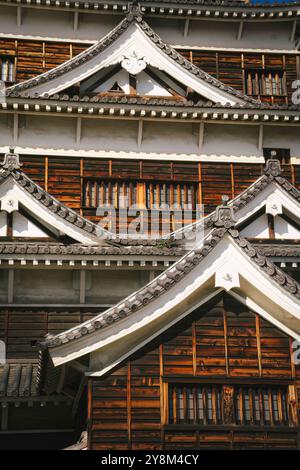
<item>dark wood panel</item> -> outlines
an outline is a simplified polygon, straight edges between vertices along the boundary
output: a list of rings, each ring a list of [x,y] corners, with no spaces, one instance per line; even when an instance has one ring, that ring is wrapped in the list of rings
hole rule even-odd
[[[298,410],[300,401],[295,392],[294,382],[300,389],[300,370],[298,366],[294,369],[290,359],[290,338],[273,326],[228,296],[221,295],[216,299],[212,300],[133,355],[122,365],[103,379],[95,378],[91,379],[91,398],[90,449],[192,449],[264,449],[297,448],[297,428],[293,427],[298,419],[292,410],[298,399]],[[177,424],[169,425],[166,417],[167,389],[169,383],[188,384],[190,380],[192,384],[202,383],[209,387],[215,383],[217,387],[233,383],[237,387],[261,387],[265,390],[279,385],[289,390],[289,410],[292,427],[237,425],[232,426],[221,424],[196,426]],[[117,436],[117,420],[119,424],[120,441]],[[293,380],[294,372],[298,378],[298,383]]]

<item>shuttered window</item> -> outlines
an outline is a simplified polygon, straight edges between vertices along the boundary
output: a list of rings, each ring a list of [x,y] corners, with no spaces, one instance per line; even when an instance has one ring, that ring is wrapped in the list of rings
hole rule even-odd
[[[1,59],[0,57],[1,71],[1,78],[0,76],[1,81],[7,82],[10,83],[14,82],[15,78],[15,73],[14,69],[15,69],[14,65],[14,61],[12,58],[8,58],[2,57]]]
[[[288,425],[289,423],[287,400],[287,390],[280,388],[246,388],[244,387],[237,390],[235,395],[236,405],[236,416],[237,424],[250,425],[250,424],[259,425]]]
[[[186,183],[146,183],[146,205],[149,209],[166,205],[173,208],[195,210],[198,199],[198,189],[197,185]]]
[[[84,207],[95,208],[107,205],[111,205],[116,208],[120,209],[124,209],[137,203],[137,183],[133,182],[120,182],[92,180],[84,181],[83,202]]]
[[[169,385],[169,424],[176,424],[180,423],[184,424],[217,424],[221,423],[221,387],[215,386],[185,385]]]
[[[249,70],[245,72],[246,80],[246,92],[248,95],[263,96],[286,96],[286,84],[285,75],[282,70],[272,70],[268,71],[264,70]]]
[[[190,384],[180,385],[169,384],[168,393],[168,410],[169,416],[168,420],[169,424],[194,424],[205,425],[228,424],[228,422],[224,422],[223,395],[222,385],[214,385]],[[288,395],[286,387],[258,387],[236,386],[233,388],[232,403],[232,413],[233,421],[231,424],[237,425],[278,426],[285,426],[291,424],[288,407]],[[228,406],[228,397],[224,397],[227,402],[225,406]]]

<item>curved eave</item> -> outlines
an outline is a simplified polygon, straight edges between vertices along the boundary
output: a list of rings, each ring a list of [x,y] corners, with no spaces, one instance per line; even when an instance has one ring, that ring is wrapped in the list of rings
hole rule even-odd
[[[259,21],[284,21],[291,20],[300,16],[300,2],[285,4],[276,4],[252,5],[237,1],[229,1],[224,4],[217,1],[207,1],[201,5],[195,0],[188,1],[178,0],[169,1],[161,0],[143,0],[141,10],[148,16],[160,16],[172,18],[198,18],[210,20],[212,19],[230,21],[236,20]],[[93,14],[103,14],[107,13],[120,15],[127,11],[128,2],[117,0],[114,1],[108,0],[91,1],[93,0],[82,1],[42,0],[1,0],[0,5],[6,5],[27,8],[32,8],[44,10],[51,10],[74,11]]]
[[[56,67],[38,76],[17,84],[7,89],[8,96],[16,92],[24,96],[51,96],[68,88],[73,84],[89,77],[104,67],[117,62],[128,52],[132,54],[132,41],[138,41],[142,54],[149,58],[149,63],[163,70],[168,74],[175,77],[179,81],[213,102],[219,102],[232,105],[237,104],[242,105],[246,104],[258,106],[259,102],[255,99],[225,84],[193,64],[161,39],[145,21],[142,16],[140,7],[134,4],[130,6],[126,16],[110,33],[94,45],[87,49],[77,56]],[[101,63],[101,57],[109,52],[110,60],[107,56]]]
[[[7,98],[6,102],[0,103],[0,112],[8,112],[24,114],[55,114],[63,116],[84,117],[84,116],[137,119],[150,117],[152,119],[207,121],[243,121],[266,122],[289,124],[300,123],[300,106],[269,106],[262,103],[257,106],[253,105],[229,105],[223,106],[219,103],[215,104],[208,102],[199,106],[199,104],[172,102],[163,99],[147,100],[140,98],[123,98],[107,97],[102,99],[70,98],[65,95],[49,97],[23,97],[15,93]]]
[[[250,308],[296,339],[300,339],[300,285],[264,257],[258,254],[254,247],[245,240],[240,238],[236,229],[227,231],[222,228],[213,230],[209,236],[174,265],[142,289],[92,320],[84,323],[55,337],[46,343],[50,348],[50,354],[55,365],[59,365],[99,350],[102,373],[121,359],[133,348],[138,349],[142,343],[147,342],[221,291],[226,290]],[[223,280],[229,277],[229,287]],[[179,278],[169,277],[177,273]],[[152,299],[153,290],[158,292]],[[148,302],[142,302],[146,297]]]

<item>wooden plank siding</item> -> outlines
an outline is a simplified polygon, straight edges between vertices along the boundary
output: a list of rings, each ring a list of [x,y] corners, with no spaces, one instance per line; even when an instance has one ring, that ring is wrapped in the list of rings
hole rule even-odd
[[[90,449],[96,450],[113,449],[171,449],[200,448],[297,448],[298,412],[292,396],[297,396],[288,336],[227,296],[220,295],[173,327],[136,353],[104,378],[90,378],[89,437]],[[290,426],[260,426],[217,425],[168,424],[168,384],[232,384],[262,386],[266,387],[269,382],[281,384],[291,388],[289,406]],[[297,367],[297,378],[300,379],[300,368]]]
[[[184,56],[196,65],[228,85],[233,87],[242,92],[246,92],[246,72],[253,70],[264,70],[269,73],[279,71],[283,72],[287,90],[282,96],[257,96],[263,101],[277,103],[288,103],[291,99],[293,81],[299,78],[299,67],[297,67],[297,56],[290,54],[272,54],[231,52],[188,50],[178,50]],[[61,64],[77,55],[89,46],[85,44],[18,39],[0,38],[0,57],[8,57],[14,60],[15,66],[15,81],[20,82],[26,80],[49,70]]]
[[[97,180],[111,183],[113,185],[120,182],[137,183],[137,204],[146,205],[146,188],[148,183],[153,182],[159,184],[175,182],[179,184],[184,183],[197,186],[197,204],[204,204],[204,214],[210,214],[221,201],[222,195],[226,194],[231,198],[236,196],[253,183],[262,174],[263,164],[216,163],[212,165],[208,163],[174,162],[159,162],[78,158],[59,159],[58,157],[32,156],[21,156],[24,172],[40,185],[65,204],[79,212],[89,219],[97,223],[102,218],[96,215],[96,207],[86,207],[83,195],[84,182]],[[298,166],[282,165],[285,177],[300,189],[300,171]],[[172,217],[169,223],[169,232],[176,228]],[[118,228],[124,228],[126,223],[120,218],[118,222]],[[190,223],[196,218],[196,213],[192,211]],[[115,200],[114,205],[118,207]],[[129,217],[129,222],[133,219]]]
[[[45,308],[41,310],[40,308],[19,308],[4,308],[0,309],[0,340],[5,342],[7,350],[7,359],[21,360],[36,359],[38,356],[38,350],[35,346],[35,341],[41,341],[48,333],[55,335],[80,324],[85,321],[89,320],[99,313],[100,309],[95,312],[90,309],[87,311],[83,309],[73,308],[67,310],[62,308],[58,309]]]

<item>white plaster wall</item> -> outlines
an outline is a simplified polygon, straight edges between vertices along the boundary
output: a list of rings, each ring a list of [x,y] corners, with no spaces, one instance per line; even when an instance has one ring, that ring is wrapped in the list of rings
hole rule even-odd
[[[47,303],[51,304],[66,303],[79,303],[79,282],[74,283],[74,272],[71,270],[25,270],[15,270],[14,295],[14,302],[23,304],[28,302],[32,303],[43,304]]]
[[[269,238],[268,220],[267,215],[268,214],[263,214],[256,220],[246,227],[241,231],[241,236],[243,237],[256,238]]]
[[[139,147],[137,143],[138,133],[138,120],[131,120],[82,118],[82,129],[80,142],[76,143],[76,121],[75,117],[39,116],[26,116],[26,122],[25,127],[19,129],[18,138],[13,141],[11,128],[8,124],[8,119],[6,115],[0,115],[0,147],[6,148],[11,145],[25,149],[44,149],[50,152],[64,150],[70,152],[77,151],[128,152],[128,157],[132,156],[136,157],[139,153],[148,154],[164,154],[183,159],[187,156],[195,157],[203,155],[222,157],[239,156],[251,157],[249,156],[261,157],[263,152],[258,149],[258,139],[259,129],[257,125],[235,124],[205,124],[204,142],[202,148],[198,148],[199,123],[177,122],[164,122],[144,121],[143,126],[142,142]],[[300,157],[300,132],[296,126],[271,126],[265,125],[263,147],[291,148],[291,157]]]
[[[257,147],[258,143],[258,126],[242,125],[239,126],[227,124],[209,124],[205,126],[205,131],[204,144],[202,148],[202,153],[216,155],[243,155],[248,156],[255,155],[259,155],[263,152],[259,152]]]
[[[141,72],[137,77],[137,93],[141,95],[152,96],[171,96],[171,95],[166,89],[161,86],[155,81],[146,73],[145,72]]]
[[[113,304],[145,285],[149,280],[149,274],[145,271],[130,271],[92,271],[92,280],[86,291],[86,303],[98,303]]]
[[[45,233],[30,221],[21,214],[16,212],[14,213],[13,214],[13,236],[20,237],[33,237],[46,238],[48,237],[46,233]]]
[[[200,153],[197,144],[197,134],[199,127],[190,123],[185,123],[155,122],[145,122],[143,128],[143,141],[140,149],[145,152],[152,152],[172,154],[172,153],[181,154],[187,154]]]
[[[300,232],[297,228],[290,224],[279,216],[276,216],[274,222],[274,226],[276,237],[276,238],[283,239],[300,239]]]
[[[14,144],[13,143],[12,127],[10,126],[11,120],[8,115],[2,114],[0,114],[0,145],[5,146]]]
[[[62,11],[30,9],[22,8],[22,25],[18,27],[16,21],[16,8],[0,6],[0,32],[12,35],[23,35],[53,39],[57,38],[78,40],[91,41],[96,41],[100,39],[110,32],[118,23],[123,18],[118,15],[88,14],[80,14],[79,21],[79,29],[73,30],[74,18],[74,13],[67,11]]]
[[[236,38],[239,22],[230,22],[210,20],[190,20],[189,35],[184,38],[183,34],[185,19],[146,17],[147,21],[164,40],[172,45],[225,48],[255,48],[282,49],[293,50],[293,45],[289,40],[291,29],[291,22],[267,22],[257,23],[253,22],[245,23],[243,38],[238,42]],[[113,14],[79,13],[79,26],[77,30],[73,29],[74,15],[71,11],[40,10],[35,8],[22,8],[22,25],[18,27],[16,21],[16,7],[0,6],[0,33],[15,35],[23,35],[56,39],[57,38],[90,41],[96,41],[102,38],[107,34],[124,18],[125,14],[111,15]]]
[[[62,117],[34,116],[26,116],[26,124],[24,128],[19,130],[19,136],[18,141],[19,145],[26,147],[33,147],[52,148],[56,149],[63,148],[71,148],[74,146],[76,127],[75,119],[71,119]]]
[[[123,150],[128,151],[133,150],[137,150],[137,136],[138,122],[136,121],[107,120],[103,119],[100,120],[96,119],[84,119],[82,127],[82,136],[79,148],[84,149],[107,150],[114,150],[119,151]]]
[[[269,148],[285,148],[290,149],[292,157],[300,157],[300,133],[298,127],[270,126],[264,126],[264,147]]]
[[[6,236],[6,226],[7,216],[6,212],[2,212],[4,211],[0,212],[0,236]]]
[[[167,43],[178,46],[209,47],[222,48],[269,49],[273,50],[280,49],[293,50],[294,46],[289,40],[291,32],[292,23],[284,22],[265,22],[261,23],[249,22],[245,22],[243,33],[241,40],[237,41],[237,37],[239,22],[231,22],[208,20],[190,20],[189,27],[189,32],[187,37],[183,37],[185,19],[172,19],[150,18],[148,22],[155,31]]]

